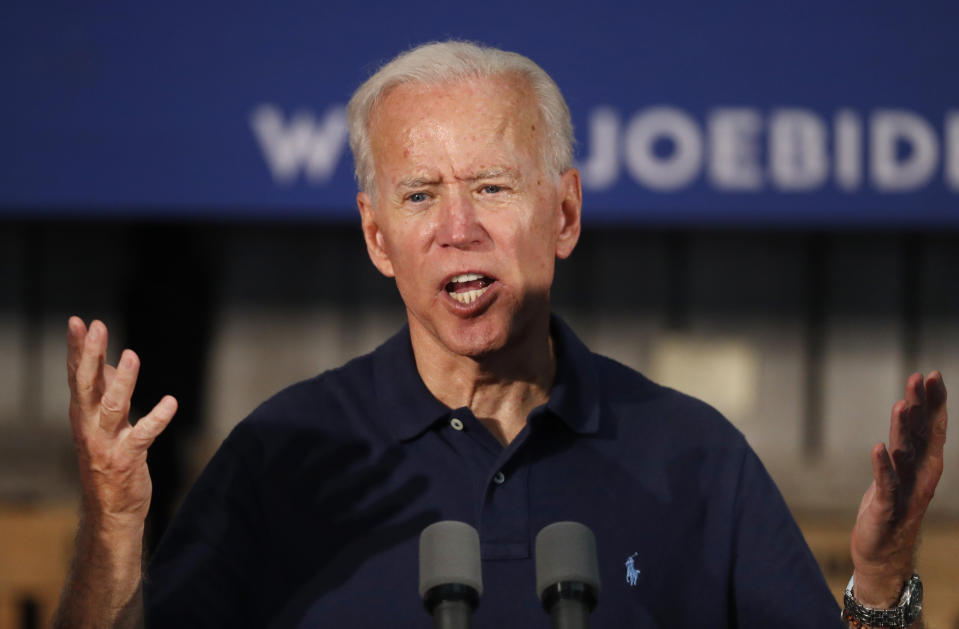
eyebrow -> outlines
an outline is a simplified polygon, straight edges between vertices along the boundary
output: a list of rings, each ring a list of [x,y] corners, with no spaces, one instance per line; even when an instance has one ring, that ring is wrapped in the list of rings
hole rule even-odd
[[[517,177],[514,169],[502,167],[498,167],[481,170],[469,176],[456,179],[463,181],[477,181],[485,179],[490,179],[504,176],[515,180]],[[442,183],[442,178],[426,176],[414,176],[401,179],[397,184],[397,188],[403,188],[410,189],[433,185],[437,185]]]
[[[471,181],[475,181],[477,180],[495,178],[505,176],[515,179],[517,178],[514,170],[503,167],[499,167],[495,168],[491,168],[479,171],[472,176],[464,179]]]
[[[397,185],[398,188],[418,188],[430,185],[435,185],[440,183],[441,179],[433,177],[408,177],[400,180]]]

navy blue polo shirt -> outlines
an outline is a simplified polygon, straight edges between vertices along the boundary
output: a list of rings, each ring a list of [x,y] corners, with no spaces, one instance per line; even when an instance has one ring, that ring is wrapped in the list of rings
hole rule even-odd
[[[538,530],[555,521],[572,520],[587,524],[596,534],[601,578],[599,604],[592,616],[593,627],[839,627],[839,610],[780,494],[741,434],[708,405],[653,383],[627,367],[590,352],[560,320],[551,323],[559,365],[549,402],[531,411],[526,428],[504,448],[466,408],[449,409],[430,394],[416,370],[407,327],[370,354],[287,389],[260,406],[231,433],[190,492],[151,563],[145,585],[148,618],[152,627],[432,627],[418,594],[418,534],[427,525],[444,518],[471,523],[480,532],[485,590],[474,618],[474,628],[549,627],[549,621],[536,596],[533,543]]]

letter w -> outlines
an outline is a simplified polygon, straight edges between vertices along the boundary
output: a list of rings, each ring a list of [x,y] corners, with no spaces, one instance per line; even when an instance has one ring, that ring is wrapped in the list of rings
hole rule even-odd
[[[257,107],[250,116],[250,124],[263,152],[274,180],[279,185],[291,185],[303,170],[311,183],[322,185],[328,182],[333,175],[345,146],[347,137],[347,123],[345,109],[342,105],[330,106],[320,122],[308,111],[296,112],[286,124],[280,109],[273,104],[264,104]]]

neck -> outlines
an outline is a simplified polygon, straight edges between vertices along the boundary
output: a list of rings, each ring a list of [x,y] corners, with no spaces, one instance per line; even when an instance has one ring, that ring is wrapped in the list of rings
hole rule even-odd
[[[539,321],[533,322],[524,330],[517,331],[515,340],[511,339],[507,346],[479,357],[458,355],[452,352],[430,333],[411,323],[410,329],[415,360],[419,373],[430,392],[439,400],[451,408],[468,407],[474,415],[504,446],[509,444],[523,428],[531,411],[548,400],[556,370],[556,363],[549,331],[548,313]]]

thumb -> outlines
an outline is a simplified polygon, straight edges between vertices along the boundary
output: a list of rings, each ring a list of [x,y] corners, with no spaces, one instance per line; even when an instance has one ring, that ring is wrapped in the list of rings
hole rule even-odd
[[[172,419],[178,408],[177,400],[171,396],[167,395],[146,415],[141,418],[132,428],[128,438],[133,446],[143,451],[147,450],[156,438],[166,427]]]

